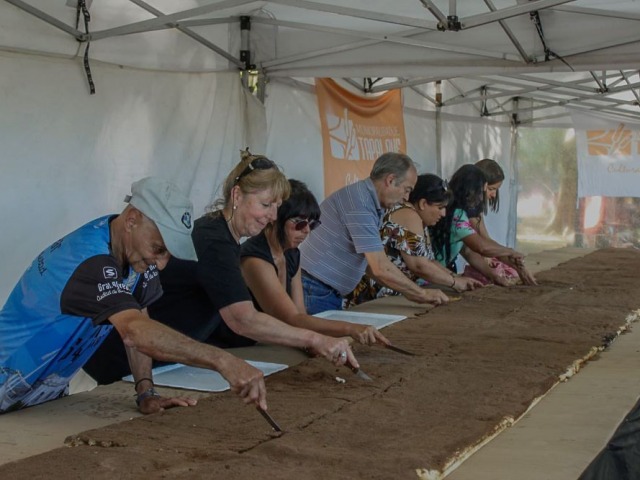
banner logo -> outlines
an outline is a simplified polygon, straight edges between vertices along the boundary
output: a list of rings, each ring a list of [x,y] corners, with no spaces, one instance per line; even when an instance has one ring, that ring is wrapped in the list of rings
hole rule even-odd
[[[335,159],[353,160],[358,161],[361,159],[357,140],[357,134],[353,122],[348,117],[349,113],[346,107],[343,111],[343,117],[338,117],[330,113],[326,114],[326,122],[329,132],[331,150],[331,154]]]
[[[572,118],[575,130],[578,174],[578,197],[604,196],[615,197],[640,197],[640,123],[593,112],[572,112]]]
[[[406,153],[406,143],[400,90],[393,91],[373,97],[364,98],[345,90],[329,79],[316,79],[316,91],[320,116],[323,144],[325,197],[329,195],[340,188],[368,177],[375,160],[384,153],[389,152]]]
[[[588,149],[588,154],[595,156],[631,156],[631,151],[633,135],[631,130],[625,128],[625,123],[620,123],[615,130],[586,130]]]

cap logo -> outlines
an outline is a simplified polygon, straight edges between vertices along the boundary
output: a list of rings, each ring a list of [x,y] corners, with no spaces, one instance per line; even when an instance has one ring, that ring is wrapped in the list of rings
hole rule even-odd
[[[118,275],[117,271],[114,267],[106,266],[107,267],[103,267],[103,274],[104,278],[108,280],[111,279],[116,279]]]
[[[191,229],[192,225],[191,220],[191,215],[188,211],[184,213],[181,219],[182,224],[188,229]]]

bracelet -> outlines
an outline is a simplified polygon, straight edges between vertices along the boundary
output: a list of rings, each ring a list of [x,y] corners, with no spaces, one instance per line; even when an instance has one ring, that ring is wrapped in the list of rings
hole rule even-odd
[[[142,393],[138,395],[137,394],[136,403],[139,408],[140,405],[146,398],[151,397],[160,397],[160,394],[156,392],[154,388],[152,387]]]
[[[144,377],[146,378],[142,378],[135,382],[134,387],[134,388],[137,392],[137,389],[140,383],[141,383],[144,381],[149,381],[152,385],[151,389],[152,388],[155,386],[153,380],[150,378]]]
[[[453,288],[455,285],[456,278],[452,273],[452,285],[451,283],[450,288]]]

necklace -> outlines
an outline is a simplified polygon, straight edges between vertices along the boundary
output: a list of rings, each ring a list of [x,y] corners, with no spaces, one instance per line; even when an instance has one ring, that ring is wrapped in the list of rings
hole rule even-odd
[[[232,235],[238,244],[241,237],[238,232],[233,223],[234,214],[234,210],[232,210],[230,215],[228,219],[227,218],[223,213],[223,218],[224,218]]]

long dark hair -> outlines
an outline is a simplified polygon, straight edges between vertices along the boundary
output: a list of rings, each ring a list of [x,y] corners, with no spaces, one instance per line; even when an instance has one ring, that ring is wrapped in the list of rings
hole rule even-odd
[[[422,199],[426,200],[428,204],[449,204],[452,198],[451,190],[450,192],[447,182],[436,175],[432,174],[422,174],[417,177],[416,184],[409,197],[409,202],[415,206]]]
[[[321,212],[317,200],[306,184],[298,180],[293,179],[289,179],[290,193],[288,199],[283,202],[279,208],[275,226],[278,239],[282,246],[285,242],[285,224],[290,218],[297,217],[303,217],[309,220],[319,220]]]
[[[497,162],[492,159],[486,158],[475,163],[475,165],[481,169],[485,176],[486,182],[490,185],[496,184],[504,181],[505,177],[503,170]],[[495,197],[488,200],[489,207],[493,212],[497,212],[499,209],[499,190],[497,190]]]
[[[460,167],[451,178],[449,185],[453,195],[453,199],[446,212],[445,216],[434,226],[429,228],[434,249],[445,261],[445,265],[449,265],[454,260],[451,256],[450,236],[455,210],[464,210],[469,217],[476,217],[480,213],[486,213],[486,196],[484,190],[486,179],[481,169],[471,164],[467,164]]]

